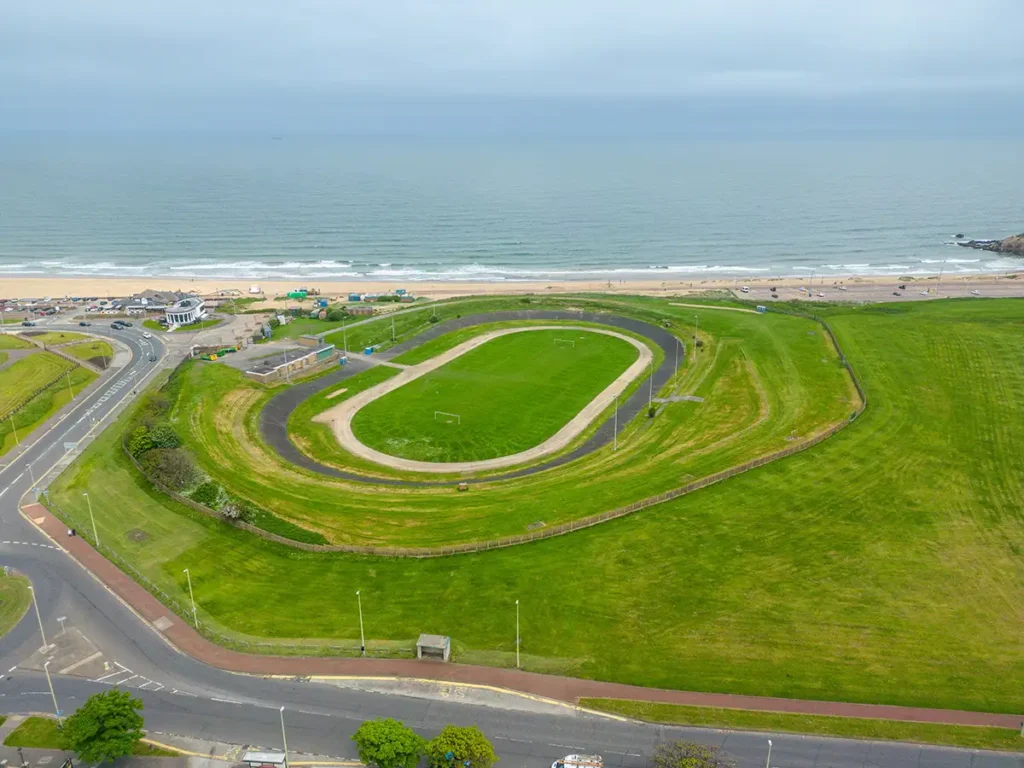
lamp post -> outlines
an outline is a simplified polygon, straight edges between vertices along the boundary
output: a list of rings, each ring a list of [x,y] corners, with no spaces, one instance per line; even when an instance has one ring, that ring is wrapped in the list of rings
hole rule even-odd
[[[20,445],[20,441],[19,441],[14,420],[14,414],[12,413],[9,418],[16,443],[16,446]]]
[[[768,743],[768,753],[766,761],[766,768],[770,768],[770,758],[772,746],[772,742],[769,738]]]
[[[695,318],[694,337],[694,359],[696,359],[697,345],[699,325],[699,317],[695,313],[694,318]]]
[[[35,484],[34,473],[32,469],[31,461],[30,463],[26,463],[26,467],[30,474],[30,478],[33,485]]]
[[[50,674],[48,668],[50,663],[48,660],[44,665],[44,669],[52,698],[58,725],[58,729],[62,729],[62,723],[61,712],[58,705]]]
[[[520,635],[520,614],[519,601],[517,598],[516,603],[516,669],[520,668],[520,644],[521,640]]]
[[[100,543],[98,536],[97,529],[91,505],[91,500],[87,491],[83,495],[87,501],[89,512],[94,534],[94,538],[97,548],[99,547]]]
[[[70,371],[66,372],[66,377],[69,390],[70,397],[73,402],[74,396],[74,392],[70,380]]]
[[[188,583],[194,623],[197,629],[199,628],[196,606],[191,582],[189,569],[186,568],[182,570],[186,574]]]
[[[342,322],[343,326],[343,339],[344,353],[347,358],[347,329],[344,317]]]
[[[285,768],[288,768],[288,750],[286,736],[284,719],[283,715],[285,707],[281,705],[280,710],[280,716],[282,733],[282,737],[284,749],[284,764]]]
[[[44,629],[38,604],[36,594],[33,587],[30,584],[28,588],[31,593],[36,614],[39,625],[42,641],[41,649],[46,649],[49,647],[46,641]]]
[[[679,357],[679,353],[680,343],[678,338],[676,338],[677,343],[675,349],[675,363],[674,378],[678,378]]]
[[[366,654],[365,635],[364,630],[363,617],[361,609],[361,591],[357,590],[356,594],[357,598],[358,611],[360,628],[361,642],[361,656],[365,656]]]
[[[653,357],[649,363],[649,410],[653,405]]]
[[[614,411],[613,434],[613,451],[617,451],[617,424],[618,402],[618,394],[615,395]]]

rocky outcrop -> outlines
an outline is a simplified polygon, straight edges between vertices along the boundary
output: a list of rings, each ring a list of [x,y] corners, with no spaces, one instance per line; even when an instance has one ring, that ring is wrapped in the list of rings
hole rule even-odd
[[[1002,240],[978,240],[960,241],[956,243],[964,248],[965,247],[1024,257],[1024,233],[1008,237]]]

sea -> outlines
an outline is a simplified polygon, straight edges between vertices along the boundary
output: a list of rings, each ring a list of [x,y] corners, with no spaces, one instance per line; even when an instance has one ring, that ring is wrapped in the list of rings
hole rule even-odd
[[[135,276],[228,279],[442,281],[684,280],[754,276],[991,273],[1024,268],[1024,260],[951,245],[957,234],[980,239],[1001,238],[1024,230],[1024,141],[676,141],[636,142],[364,140],[283,136],[247,137],[80,138],[60,136],[0,138],[0,282],[6,276]]]

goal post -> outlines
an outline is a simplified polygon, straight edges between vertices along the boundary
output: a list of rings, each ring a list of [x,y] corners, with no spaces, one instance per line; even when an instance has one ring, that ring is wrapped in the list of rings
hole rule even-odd
[[[440,411],[434,411],[434,418],[435,422],[442,421],[449,424],[454,422],[458,425],[461,425],[461,416],[458,414]]]
[[[575,340],[571,339],[566,339],[554,338],[553,341],[555,346],[568,346],[575,347]]]

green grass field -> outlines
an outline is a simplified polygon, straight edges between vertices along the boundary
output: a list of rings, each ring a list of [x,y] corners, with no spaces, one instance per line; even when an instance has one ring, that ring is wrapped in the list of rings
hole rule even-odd
[[[29,716],[5,738],[3,745],[11,747],[33,748],[44,749],[64,749],[63,740],[55,719],[41,716]],[[131,755],[138,757],[176,757],[180,753],[139,741],[134,748]]]
[[[539,444],[554,434],[640,357],[635,347],[622,339],[568,327],[563,330],[523,331],[491,340],[431,372],[368,404],[355,414],[352,425],[355,436],[366,445],[392,455],[416,460],[442,462],[482,460],[516,453]]]
[[[511,666],[515,648],[515,600],[520,600],[525,668],[659,687],[1007,712],[1024,711],[1024,526],[1024,352],[1020,345],[1024,301],[988,300],[831,308],[827,315],[868,394],[869,407],[852,425],[810,450],[617,521],[529,545],[463,556],[417,560],[301,552],[258,539],[183,508],[142,484],[120,451],[118,431],[108,429],[50,489],[63,511],[87,520],[81,492],[91,492],[101,537],[181,603],[188,601],[182,569],[189,566],[202,619],[208,626],[253,638],[354,640],[359,630],[355,601],[342,598],[361,588],[367,637],[409,644],[421,631],[452,635],[458,661]],[[188,445],[233,488],[273,506],[276,513],[341,539],[423,544],[519,530],[530,520],[554,521],[659,489],[786,439],[852,410],[850,394],[817,326],[801,319],[700,310],[708,346],[694,362],[684,390],[707,396],[704,404],[685,403],[632,431],[618,456],[599,452],[573,467],[519,481],[474,487],[469,493],[367,489],[282,469],[259,448],[250,407],[267,394],[218,368],[216,378],[191,367],[180,383],[179,426],[190,425]],[[682,318],[663,301],[640,299],[623,302],[640,313]]]
[[[90,338],[86,335],[78,332],[62,331],[46,331],[48,332],[36,333],[32,335],[33,340],[45,344],[49,346],[77,341],[85,341]]]
[[[24,349],[33,348],[34,346],[31,342],[17,335],[8,333],[0,333],[0,349]]]
[[[197,323],[176,328],[174,332],[195,332],[219,325],[222,321],[219,319],[209,319]],[[152,331],[167,332],[167,327],[162,325],[156,320],[148,319],[141,323],[142,327]]]
[[[53,381],[64,372],[71,369],[72,364],[57,355],[47,352],[39,351],[14,362],[0,371],[0,418],[5,418],[12,409],[20,405],[35,391]]]
[[[723,729],[811,734],[847,738],[896,741],[953,746],[972,749],[1024,751],[1024,737],[1015,729],[965,726],[845,717],[802,715],[778,712],[687,706],[612,699],[581,698],[581,706],[649,722]]]
[[[97,374],[80,366],[71,371],[68,377],[61,377],[35,397],[10,417],[0,421],[0,456],[16,446],[18,440],[25,440],[33,431],[44,423],[60,409],[71,400],[72,392],[77,395],[97,378]],[[0,372],[2,374],[11,369],[13,365]],[[62,358],[58,358],[63,363],[67,364]],[[41,352],[37,354],[50,354]]]
[[[14,627],[24,615],[30,605],[31,599],[28,578],[18,575],[7,576],[0,573],[0,636],[4,635]]]
[[[69,345],[61,348],[64,353],[85,361],[93,361],[97,358],[102,358],[113,359],[113,350],[108,342],[96,340],[91,340],[83,343]]]

